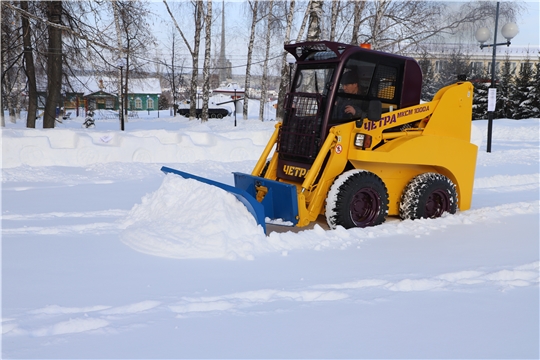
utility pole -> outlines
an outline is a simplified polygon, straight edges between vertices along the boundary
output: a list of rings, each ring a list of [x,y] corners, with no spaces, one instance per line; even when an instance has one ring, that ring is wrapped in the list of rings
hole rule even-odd
[[[224,83],[227,79],[227,64],[225,52],[225,7],[224,0],[223,0],[222,4],[222,22],[221,41],[221,45],[219,61],[219,68],[220,66],[219,75],[219,80],[220,84],[217,85],[219,86],[223,81]]]

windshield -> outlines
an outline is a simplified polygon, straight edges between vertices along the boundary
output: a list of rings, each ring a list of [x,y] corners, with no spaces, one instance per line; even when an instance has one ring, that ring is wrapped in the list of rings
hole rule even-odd
[[[334,66],[330,67],[312,69],[308,68],[300,69],[298,73],[297,79],[294,87],[293,92],[302,93],[309,93],[322,95],[326,95],[330,87],[332,77],[334,70]]]

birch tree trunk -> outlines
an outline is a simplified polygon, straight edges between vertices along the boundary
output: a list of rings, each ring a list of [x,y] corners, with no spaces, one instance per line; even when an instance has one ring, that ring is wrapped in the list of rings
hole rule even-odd
[[[122,42],[122,35],[120,23],[120,18],[117,0],[112,0],[111,4],[113,9],[113,14],[116,32],[117,45],[119,50],[119,57],[118,61],[126,68],[126,74],[127,72],[127,67],[125,63],[124,65],[125,57],[124,50]],[[123,82],[122,75],[122,71],[119,67],[118,72],[118,94],[119,104],[124,101],[122,95],[123,94],[122,90]],[[127,115],[124,119],[125,123],[127,120]],[[122,108],[120,107],[119,114]],[[124,105],[124,103],[121,104]]]
[[[267,100],[268,74],[268,65],[269,55],[271,40],[271,32],[272,14],[273,0],[270,0],[268,5],[267,22],[266,41],[265,58],[263,68],[263,72],[261,84],[261,97],[259,113],[259,117],[261,121],[264,121],[264,111]]]
[[[248,48],[247,60],[245,82],[244,88],[243,113],[243,119],[247,121],[248,115],[248,111],[249,93],[251,73],[252,56],[255,37],[255,33],[256,25],[258,21],[258,6],[259,0],[249,1],[249,5],[251,6],[252,17],[250,33],[250,38]]]
[[[340,4],[340,0],[333,0],[332,3],[331,14],[330,35],[330,41],[335,41],[336,35],[336,26],[339,13]]]
[[[372,38],[371,40],[372,44],[372,48],[376,50],[381,48],[380,47],[381,34],[383,18],[385,14],[390,3],[386,0],[375,1],[375,10],[373,18],[371,22],[371,34]]]
[[[200,41],[202,26],[202,10],[203,10],[201,1],[197,1],[195,7],[195,31],[193,53],[192,51],[193,65],[192,74],[190,86],[190,120],[196,119],[197,97],[198,68],[199,59],[199,55]]]
[[[312,6],[314,0],[310,0],[308,4],[303,18],[302,23],[297,36],[296,41],[297,42],[301,42],[302,40],[306,25],[309,18]]]
[[[364,9],[365,9],[366,2],[361,0],[355,0],[354,5],[353,27],[352,31],[351,44],[354,45],[359,45],[360,43],[359,32],[360,26],[362,22]]]
[[[280,84],[278,95],[278,101],[277,103],[278,107],[276,113],[276,121],[283,121],[284,113],[284,104],[285,98],[287,91],[290,86],[290,81],[289,77],[291,69],[292,64],[287,64],[287,59],[288,53],[285,51],[283,51]],[[296,3],[295,0],[290,1],[288,16],[287,14],[287,22],[284,43],[286,44],[290,44],[290,37],[295,6]]]
[[[321,23],[323,11],[322,10],[323,4],[323,0],[312,0],[312,6],[310,12],[310,19],[307,36],[307,41],[316,41],[320,40],[321,36]]]
[[[48,25],[48,30],[49,40],[48,49],[49,53],[47,59],[47,97],[44,114],[43,123],[43,128],[54,128],[56,116],[56,109],[59,105],[60,97],[60,93],[62,82],[62,30],[56,27]],[[62,11],[62,1],[52,1],[47,3],[48,15],[48,21],[54,24],[60,24]]]
[[[203,69],[203,102],[201,118],[201,122],[205,122],[208,121],[208,111],[210,80],[211,40],[212,13],[212,0],[207,0],[207,8],[205,20],[205,53]]]

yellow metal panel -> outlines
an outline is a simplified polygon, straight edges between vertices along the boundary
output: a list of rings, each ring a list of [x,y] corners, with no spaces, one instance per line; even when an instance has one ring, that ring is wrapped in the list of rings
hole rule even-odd
[[[472,83],[466,82],[453,86],[447,87],[438,104],[437,109],[432,116],[424,131],[424,135],[432,135],[457,138],[466,141],[470,143],[472,114],[473,88]]]

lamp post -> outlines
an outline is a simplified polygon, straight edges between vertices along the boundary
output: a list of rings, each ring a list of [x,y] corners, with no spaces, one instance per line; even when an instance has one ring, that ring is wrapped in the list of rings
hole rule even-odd
[[[157,95],[158,101],[157,105],[158,119],[160,116],[160,112],[159,114],[160,110],[160,100],[159,102],[160,98],[160,94]]]
[[[123,80],[123,68],[125,63],[123,58],[120,58],[117,64],[120,70],[120,98],[119,96],[120,104],[120,117],[121,131],[124,131],[124,101]]]
[[[488,91],[488,122],[487,145],[487,152],[490,153],[491,149],[492,131],[494,114],[496,101],[496,86],[495,81],[496,59],[496,46],[503,45],[509,46],[511,44],[510,40],[516,36],[519,30],[515,23],[509,23],[503,26],[501,30],[502,35],[508,40],[504,43],[497,43],[497,35],[499,15],[499,1],[496,5],[495,27],[493,44],[484,44],[490,37],[490,30],[485,27],[478,29],[475,34],[477,41],[480,42],[480,48],[491,47],[493,48],[492,54],[491,71],[491,85]]]
[[[147,107],[148,115],[150,115],[150,111],[149,102],[150,97],[151,96],[147,95]]]

